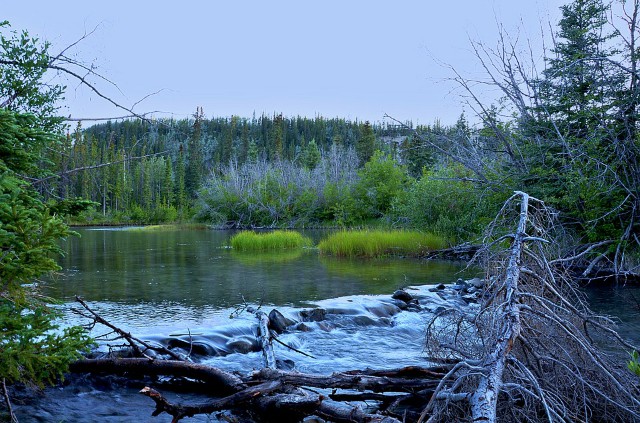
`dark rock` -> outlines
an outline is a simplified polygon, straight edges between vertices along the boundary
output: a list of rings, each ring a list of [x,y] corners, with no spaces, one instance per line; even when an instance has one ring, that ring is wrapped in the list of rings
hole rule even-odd
[[[386,303],[382,302],[382,303],[369,307],[365,307],[367,311],[368,311],[372,314],[377,317],[389,317],[395,315],[401,311],[400,308],[395,305],[390,303]]]
[[[351,322],[357,326],[378,326],[376,320],[368,316],[360,315],[362,316],[355,316]]]
[[[323,331],[328,332],[333,331],[331,330],[335,329],[335,325],[331,324],[327,322],[319,322],[318,324],[318,328]]]
[[[407,303],[403,301],[394,299],[392,299],[392,304],[401,310],[405,310],[407,306]]]
[[[273,330],[278,334],[281,334],[286,331],[287,327],[292,326],[295,322],[287,318],[281,313],[277,309],[272,309],[268,316],[269,320],[269,327]]]
[[[409,311],[419,311],[423,308],[417,303],[412,302],[408,304],[406,310]]]
[[[413,298],[410,294],[403,290],[397,290],[393,293],[392,298],[395,299],[401,300],[407,303],[413,299]]]
[[[472,303],[476,303],[478,298],[479,297],[475,294],[469,294],[461,297],[467,304]]]
[[[452,289],[456,290],[457,291],[462,291],[468,288],[469,286],[468,284],[461,279],[458,279],[458,280],[455,285],[452,285]]]
[[[477,277],[467,281],[468,284],[476,288],[477,289],[483,288],[484,286],[484,281],[481,279]]]
[[[305,310],[300,311],[300,316],[304,322],[318,322],[322,321],[326,319],[326,310],[319,308],[315,308],[317,309]]]
[[[438,315],[443,313],[446,312],[447,309],[445,307],[441,306],[439,306],[435,310],[434,309],[432,313]]]
[[[300,322],[302,323],[298,323],[294,328],[296,330],[303,332],[309,332],[312,330],[309,326],[304,323]]]
[[[441,283],[435,286],[437,287],[434,287],[438,290],[444,290],[446,287],[447,286],[443,284]]]
[[[235,338],[230,340],[226,343],[226,347],[229,352],[245,354],[252,352],[260,351],[260,347],[254,339],[249,339],[244,337],[242,338]]]
[[[295,363],[293,360],[287,359],[276,359],[276,365],[277,369],[288,371],[292,371],[295,367]]]

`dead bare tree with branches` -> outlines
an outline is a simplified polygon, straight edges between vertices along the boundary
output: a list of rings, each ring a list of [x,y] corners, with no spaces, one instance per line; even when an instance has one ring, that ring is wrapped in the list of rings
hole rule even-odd
[[[562,422],[585,421],[634,421],[640,418],[640,401],[638,397],[637,381],[625,368],[620,352],[635,348],[618,336],[610,319],[592,313],[574,283],[549,262],[548,255],[553,246],[553,231],[557,224],[555,213],[542,202],[522,192],[516,192],[506,203],[488,231],[483,256],[488,284],[478,314],[447,313],[436,317],[429,326],[426,340],[429,353],[438,358],[457,362],[440,383],[420,420],[432,422],[454,419],[473,421],[537,421]]]

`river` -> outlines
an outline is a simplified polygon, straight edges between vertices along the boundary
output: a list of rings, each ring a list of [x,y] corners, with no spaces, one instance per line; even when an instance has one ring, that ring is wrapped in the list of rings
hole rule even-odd
[[[236,253],[228,247],[232,231],[195,230],[177,229],[152,231],[121,228],[83,228],[78,231],[82,237],[68,239],[64,244],[65,256],[59,261],[64,270],[43,285],[44,293],[61,300],[66,322],[82,323],[71,311],[75,295],[81,296],[98,312],[114,324],[140,337],[167,345],[192,344],[199,361],[227,369],[246,372],[263,366],[260,352],[238,353],[255,341],[253,314],[241,311],[247,306],[262,307],[267,313],[274,307],[293,320],[302,321],[301,310],[322,307],[330,317],[321,322],[305,322],[304,329],[282,335],[283,341],[314,356],[310,358],[278,346],[276,352],[279,358],[293,361],[297,370],[323,373],[369,367],[384,368],[427,364],[423,346],[424,328],[430,315],[428,309],[422,313],[399,312],[390,301],[389,295],[400,287],[416,287],[408,291],[437,305],[438,299],[423,286],[450,282],[475,275],[461,263],[403,259],[347,260],[321,256],[316,249],[277,254]],[[151,418],[152,402],[137,393],[141,386],[113,389],[76,380],[65,389],[47,389],[42,399],[27,399],[17,409],[21,422],[81,421],[165,421],[167,417]],[[622,319],[624,335],[637,339],[639,331],[636,306],[629,293],[636,295],[639,290],[588,289],[587,293],[594,308],[601,312],[617,314]],[[307,231],[307,235],[318,241],[327,231]],[[202,415],[195,421],[211,421]],[[87,420],[88,413],[95,417]]]

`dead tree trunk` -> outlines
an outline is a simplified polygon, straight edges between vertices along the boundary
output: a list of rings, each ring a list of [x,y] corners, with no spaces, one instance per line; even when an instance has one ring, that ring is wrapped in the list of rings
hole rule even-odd
[[[276,360],[271,341],[271,335],[269,329],[269,319],[266,313],[262,311],[257,311],[255,314],[258,321],[258,339],[261,345],[264,360],[266,368],[272,369],[276,369]]]
[[[485,421],[491,423],[496,421],[496,409],[498,396],[503,387],[503,374],[510,351],[521,333],[521,315],[520,310],[522,306],[519,295],[519,287],[521,256],[524,242],[529,239],[526,232],[529,204],[529,196],[525,193],[515,193],[521,197],[520,214],[517,228],[513,236],[504,282],[505,298],[498,311],[503,318],[502,335],[494,346],[492,351],[480,365],[486,370],[481,377],[476,390],[470,398],[473,421]],[[541,242],[538,238],[535,242]]]
[[[618,336],[610,319],[592,314],[574,283],[551,267],[547,259],[549,242],[545,238],[553,239],[554,215],[542,202],[522,192],[516,192],[504,205],[498,216],[488,230],[484,249],[487,285],[479,312],[472,316],[454,312],[437,315],[429,326],[427,334],[427,349],[434,356],[458,362],[442,379],[420,420],[435,421],[442,418],[485,422],[539,420],[541,415],[549,422],[591,421],[634,421],[640,419],[640,406],[633,377],[623,367],[624,357],[604,353],[601,347],[625,349],[633,348]],[[507,230],[514,220],[518,222],[515,231]]]

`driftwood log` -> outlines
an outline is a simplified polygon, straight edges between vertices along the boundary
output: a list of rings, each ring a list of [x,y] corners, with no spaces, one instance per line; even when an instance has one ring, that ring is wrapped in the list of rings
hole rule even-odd
[[[175,404],[148,385],[140,392],[155,402],[154,417],[167,412],[175,423],[185,417],[227,410],[241,410],[259,421],[298,421],[307,416],[317,416],[330,421],[345,422],[406,422],[467,421],[492,423],[498,421],[544,421],[553,422],[598,421],[617,422],[640,421],[640,395],[637,379],[624,369],[624,356],[603,353],[602,345],[625,352],[636,348],[619,337],[611,320],[592,313],[572,281],[564,277],[548,258],[554,227],[553,214],[541,201],[517,191],[505,204],[488,231],[484,246],[480,253],[487,271],[486,282],[477,313],[472,314],[451,309],[436,313],[426,329],[425,350],[431,362],[440,364],[429,367],[409,367],[387,370],[357,370],[326,375],[309,374],[278,369],[272,346],[275,326],[262,311],[255,312],[258,329],[256,336],[263,352],[264,369],[247,374],[239,374],[191,362],[181,355],[168,354],[159,347],[141,341],[111,325],[110,329],[132,347],[138,358],[85,359],[72,364],[71,372],[182,377],[205,384],[212,399],[198,404]],[[103,321],[80,300],[86,316],[92,317],[94,325]],[[164,360],[149,356],[149,351],[171,358]]]

